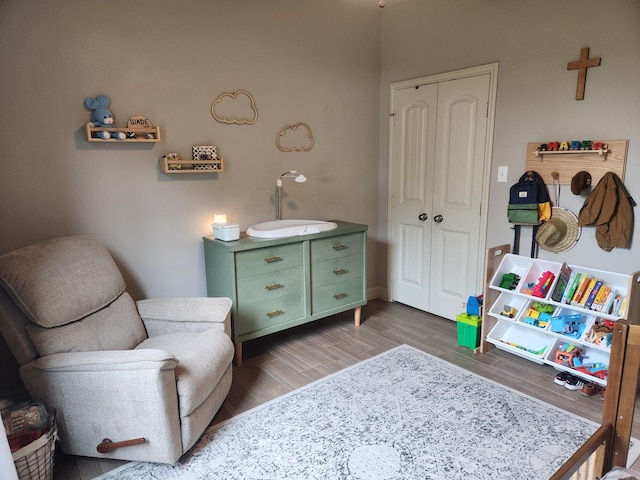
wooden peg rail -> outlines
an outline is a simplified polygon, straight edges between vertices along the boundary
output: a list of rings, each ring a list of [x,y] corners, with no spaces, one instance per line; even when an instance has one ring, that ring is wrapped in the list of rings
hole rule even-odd
[[[591,174],[593,187],[608,172],[615,172],[624,182],[628,144],[628,140],[604,140],[596,139],[605,143],[607,148],[602,150],[582,150],[548,151],[538,152],[537,148],[546,141],[527,143],[526,160],[526,171],[532,170],[538,172],[547,184],[552,185],[555,172],[558,176],[557,181],[561,184],[571,184],[572,177],[579,171],[586,171]]]

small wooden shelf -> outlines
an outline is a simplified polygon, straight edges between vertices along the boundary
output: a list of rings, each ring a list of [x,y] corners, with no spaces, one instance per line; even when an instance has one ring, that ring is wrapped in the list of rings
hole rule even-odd
[[[161,172],[167,174],[189,174],[197,173],[201,174],[208,173],[219,173],[223,171],[223,160],[222,158],[214,160],[201,160],[169,159],[164,156],[161,160]]]
[[[90,123],[85,124],[85,137],[88,142],[105,143],[152,143],[161,141],[160,131],[159,127],[141,128],[117,128],[95,127]],[[94,136],[95,133],[104,131],[109,132],[123,132],[128,137],[122,140],[112,138],[106,139],[99,138]],[[130,134],[134,134],[134,137],[130,138]],[[154,138],[147,138],[149,134]]]
[[[554,181],[554,174],[557,173],[558,184],[571,184],[572,177],[579,171],[588,171],[592,178],[592,183],[594,187],[607,172],[614,172],[624,182],[628,145],[628,140],[601,140],[606,148],[599,150],[572,150],[550,151],[538,151],[537,149],[543,142],[533,142],[527,144],[526,159],[526,170],[536,171],[540,174],[547,185],[552,185]]]
[[[607,154],[610,153],[610,149],[606,148],[605,149],[593,150],[567,150],[549,151],[545,151],[535,150],[535,157],[542,157],[546,155],[579,154],[595,154],[599,155],[603,157],[602,161],[606,161]]]

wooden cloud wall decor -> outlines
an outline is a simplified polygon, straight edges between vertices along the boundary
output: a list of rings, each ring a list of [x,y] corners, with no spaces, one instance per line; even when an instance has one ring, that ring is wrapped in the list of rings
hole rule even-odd
[[[212,115],[218,122],[227,124],[248,125],[255,123],[258,118],[258,113],[253,96],[247,90],[238,90],[231,93],[222,93],[213,103],[211,109]]]
[[[277,135],[276,144],[278,149],[283,152],[305,152],[311,150],[314,144],[314,140],[312,132],[309,126],[305,122],[300,122],[286,127]]]

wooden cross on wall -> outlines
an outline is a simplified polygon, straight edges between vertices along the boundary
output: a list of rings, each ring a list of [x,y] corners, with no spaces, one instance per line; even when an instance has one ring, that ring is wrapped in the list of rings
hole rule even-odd
[[[600,66],[601,61],[600,57],[589,59],[589,47],[581,48],[580,60],[569,62],[567,66],[567,70],[578,70],[578,80],[576,92],[576,100],[583,100],[584,96],[587,72],[587,68]]]

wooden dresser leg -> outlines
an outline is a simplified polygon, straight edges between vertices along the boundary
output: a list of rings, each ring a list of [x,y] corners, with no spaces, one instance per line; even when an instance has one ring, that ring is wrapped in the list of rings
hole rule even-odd
[[[360,326],[361,324],[361,306],[359,306],[354,309],[354,320],[355,326]]]
[[[242,342],[239,342],[235,344],[235,362],[236,366],[241,367],[242,367]]]

